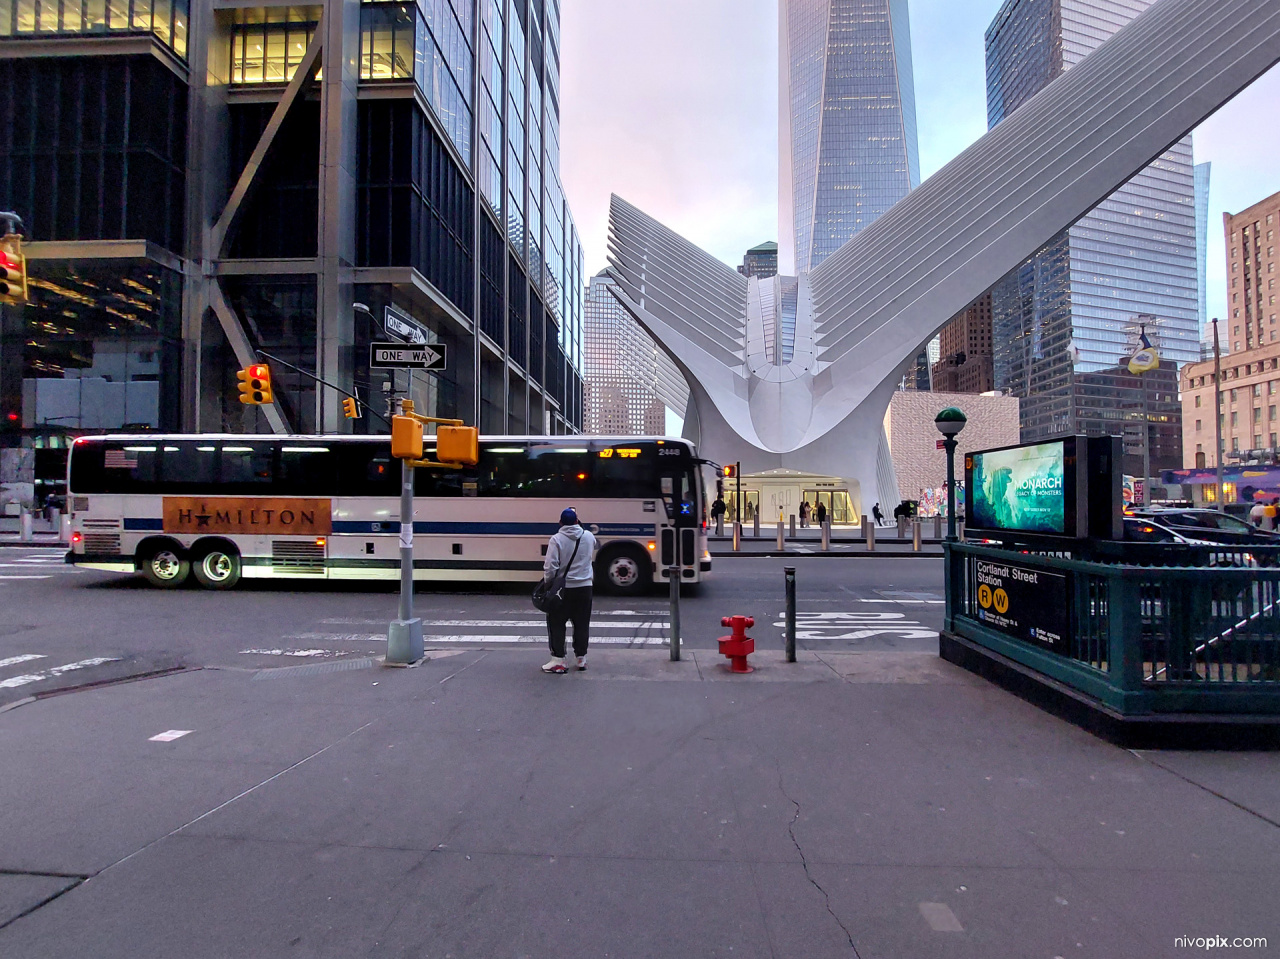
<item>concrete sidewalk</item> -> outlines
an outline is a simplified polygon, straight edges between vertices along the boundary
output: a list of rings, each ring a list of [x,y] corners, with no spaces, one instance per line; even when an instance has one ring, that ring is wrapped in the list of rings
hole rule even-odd
[[[765,652],[752,676],[730,676],[708,650],[671,664],[663,651],[597,650],[586,673],[541,675],[541,650],[447,650],[418,669],[384,669],[365,659],[261,671],[205,670],[45,699],[0,715],[0,956],[187,957],[769,957],[882,959],[1175,956],[1175,936],[1265,936],[1280,945],[1280,754],[1131,753],[1112,747],[925,653],[809,653],[792,666]]]

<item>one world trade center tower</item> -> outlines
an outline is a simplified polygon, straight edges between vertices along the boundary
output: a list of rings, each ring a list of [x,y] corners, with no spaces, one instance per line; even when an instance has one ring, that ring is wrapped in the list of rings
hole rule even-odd
[[[780,178],[779,269],[794,275],[807,273],[906,195],[920,180],[907,0],[780,0]]]

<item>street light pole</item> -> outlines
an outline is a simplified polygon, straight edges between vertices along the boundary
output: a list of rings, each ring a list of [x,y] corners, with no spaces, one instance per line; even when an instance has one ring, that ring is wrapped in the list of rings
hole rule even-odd
[[[1217,507],[1219,511],[1225,511],[1223,475],[1223,447],[1222,424],[1221,383],[1221,360],[1218,321],[1216,317],[1212,319],[1213,329],[1214,361],[1215,434],[1215,457],[1216,465]]]
[[[935,420],[935,426],[944,437],[943,445],[946,452],[947,474],[948,531],[946,541],[953,544],[957,540],[956,521],[955,515],[956,511],[954,456],[958,443],[955,437],[966,425],[967,419],[961,410],[955,407],[949,407],[939,412]]]

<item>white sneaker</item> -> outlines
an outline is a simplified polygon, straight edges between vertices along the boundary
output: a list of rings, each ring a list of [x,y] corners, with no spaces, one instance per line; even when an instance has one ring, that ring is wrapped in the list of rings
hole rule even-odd
[[[584,656],[577,657],[576,667],[578,671],[585,671],[587,667],[587,658],[584,654]]]
[[[568,670],[565,664],[565,659],[562,657],[552,657],[550,661],[541,667],[543,672],[551,674],[565,674]]]

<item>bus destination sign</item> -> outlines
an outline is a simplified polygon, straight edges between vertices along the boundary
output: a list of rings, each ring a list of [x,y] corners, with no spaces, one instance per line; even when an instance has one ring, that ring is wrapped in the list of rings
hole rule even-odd
[[[163,528],[165,532],[179,534],[244,534],[328,536],[332,527],[331,501],[327,499],[212,497],[208,498],[165,496],[163,504]]]
[[[444,371],[446,367],[446,346],[442,344],[429,344],[411,345],[391,343],[371,343],[369,366],[376,369],[413,369],[429,371]]]

